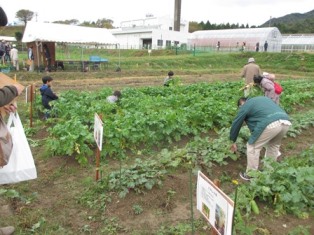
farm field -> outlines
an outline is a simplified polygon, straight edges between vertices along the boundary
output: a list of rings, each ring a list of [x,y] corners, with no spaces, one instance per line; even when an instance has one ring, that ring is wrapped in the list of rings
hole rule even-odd
[[[61,97],[54,107],[56,117],[44,122],[42,118],[39,96],[36,101],[33,128],[29,128],[28,107],[23,96],[19,97],[19,110],[33,153],[38,173],[38,179],[13,185],[0,186],[0,205],[9,205],[6,215],[0,214],[0,226],[12,225],[16,227],[16,234],[183,234],[210,234],[210,227],[196,209],[196,173],[199,169],[210,178],[220,180],[222,189],[233,199],[236,186],[231,182],[238,179],[238,212],[235,219],[235,234],[314,234],[313,194],[314,160],[313,134],[314,130],[314,82],[312,68],[314,55],[305,55],[308,65],[301,59],[302,66],[290,65],[300,69],[286,71],[267,63],[267,58],[260,57],[261,67],[274,72],[285,90],[281,98],[281,104],[293,119],[293,126],[282,144],[282,158],[280,163],[264,162],[265,169],[255,182],[249,184],[241,180],[238,174],[246,167],[245,142],[249,132],[244,128],[239,140],[239,153],[235,155],[229,152],[228,129],[236,112],[236,101],[241,95],[242,82],[239,78],[239,61],[210,70],[209,68],[179,69],[188,65],[184,63],[164,68],[137,69],[136,62],[118,74],[112,71],[83,73],[77,72],[57,72],[49,74],[55,78],[53,88]],[[101,180],[95,183],[95,144],[92,137],[94,112],[102,115],[104,123],[104,143],[101,155]],[[21,72],[16,75],[24,85],[35,83],[38,88],[42,74]],[[123,96],[119,105],[109,105],[104,100],[114,89],[121,89]],[[174,69],[177,81],[176,85],[165,89],[162,85],[164,76],[169,69]],[[248,205],[251,200],[255,201],[259,209],[258,215]],[[243,61],[252,54],[237,58]],[[194,219],[192,232],[191,215]],[[260,94],[257,88],[254,95]],[[222,56],[221,65],[226,58]],[[294,54],[288,58],[294,60]],[[268,170],[267,163],[273,170]]]

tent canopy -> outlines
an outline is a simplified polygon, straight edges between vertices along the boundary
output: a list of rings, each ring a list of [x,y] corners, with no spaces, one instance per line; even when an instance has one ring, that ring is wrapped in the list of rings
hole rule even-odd
[[[0,36],[0,40],[8,41],[12,42],[17,40],[16,39],[15,37],[5,36]]]
[[[57,42],[63,43],[88,44],[97,44],[112,45],[118,43],[115,37],[110,33],[108,29],[102,28],[98,28],[86,27],[70,25],[49,23],[45,23],[28,21],[25,30],[23,37],[22,42],[27,43],[36,41]]]

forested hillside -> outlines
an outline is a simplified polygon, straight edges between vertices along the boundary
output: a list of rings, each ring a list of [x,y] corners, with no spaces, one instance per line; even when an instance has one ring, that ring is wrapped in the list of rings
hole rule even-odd
[[[299,13],[294,13],[286,15],[282,17],[277,18],[273,18],[267,21],[263,24],[259,26],[252,25],[246,24],[247,25],[242,24],[242,25],[231,23],[216,24],[212,24],[209,20],[205,22],[190,22],[189,31],[192,32],[199,30],[209,30],[226,29],[245,28],[268,27],[277,27],[282,34],[305,34],[314,33],[314,10],[308,12],[303,14]]]
[[[282,17],[276,18],[271,19],[264,23],[261,27],[275,26],[279,29],[281,33],[285,34],[289,33],[293,34],[304,33],[314,33],[314,10],[311,11],[303,14],[297,13],[288,14],[288,15]]]

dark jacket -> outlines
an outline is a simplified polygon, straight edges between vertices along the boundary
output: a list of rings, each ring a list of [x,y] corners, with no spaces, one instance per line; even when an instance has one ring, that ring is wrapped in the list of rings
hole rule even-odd
[[[57,100],[58,98],[58,96],[52,92],[51,88],[47,85],[45,84],[40,88],[40,92],[42,96],[42,102],[43,106],[47,109],[51,109],[51,105],[50,107],[49,102],[53,100]]]
[[[0,107],[4,106],[10,103],[14,98],[18,96],[18,92],[16,88],[17,87],[11,86],[6,86],[1,89],[0,90]]]
[[[237,115],[232,124],[230,132],[230,140],[235,142],[238,136],[240,130],[244,122],[246,123],[251,133],[248,143],[251,144],[255,143],[262,133],[267,126],[271,123],[278,120],[289,120],[289,117],[286,112],[282,109],[269,98],[261,96],[262,97],[255,97],[247,100],[240,108]]]

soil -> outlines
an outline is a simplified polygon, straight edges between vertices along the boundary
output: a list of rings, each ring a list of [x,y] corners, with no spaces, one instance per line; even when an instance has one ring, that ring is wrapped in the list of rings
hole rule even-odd
[[[0,199],[2,205],[9,203],[11,210],[8,216],[0,214],[0,227],[12,224],[16,227],[16,234],[34,234],[32,230],[37,231],[33,226],[43,218],[50,227],[54,227],[57,232],[45,231],[45,222],[38,224],[41,232],[36,234],[155,234],[162,226],[175,225],[179,223],[187,223],[191,220],[190,171],[182,169],[167,175],[164,180],[162,188],[155,187],[141,195],[131,191],[124,199],[112,194],[112,201],[102,210],[86,207],[79,203],[79,198],[83,192],[82,184],[87,189],[95,177],[95,169],[93,160],[90,167],[81,167],[73,157],[58,156],[45,158],[43,152],[43,145],[32,149],[38,173],[38,179],[13,185],[7,185],[3,188],[17,189],[21,194],[34,195],[34,200],[27,203],[16,200],[10,200]],[[162,78],[146,77],[128,77],[124,78],[90,79],[59,81],[54,82],[54,90],[59,91],[68,89],[89,90],[96,90],[104,86],[108,86],[117,89],[127,86],[153,86],[162,84]],[[286,233],[299,226],[311,226],[310,234],[314,234],[314,223],[313,216],[309,219],[299,219],[291,215],[285,215],[277,217],[272,213],[272,209],[260,203],[261,214],[252,218],[254,222],[260,229],[253,234],[264,234],[281,235]],[[296,138],[288,138],[284,139],[281,150],[284,157],[293,156],[311,145],[313,138],[314,128],[309,128]],[[236,161],[230,161],[228,165],[222,166],[215,166],[208,177],[212,179],[220,179],[223,175],[227,175],[234,179],[241,181],[237,173],[246,166],[246,159],[243,157]],[[230,79],[235,78],[234,74],[214,74],[195,77],[187,76],[182,78],[184,83]],[[194,219],[203,220],[196,208],[195,187],[197,178],[193,175],[192,198]],[[42,128],[31,138],[38,141],[47,137],[46,129]],[[108,169],[116,169],[120,166],[118,160],[108,159]],[[193,234],[210,234],[209,226],[203,226]],[[140,205],[142,212],[135,214],[134,205]],[[294,148],[285,148],[289,143],[293,143]],[[224,183],[220,186],[224,189]]]

